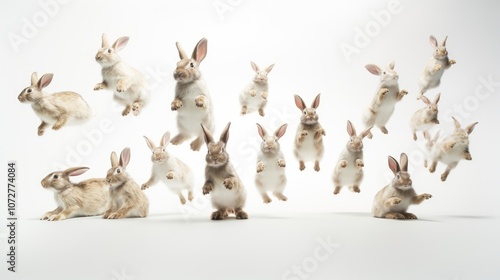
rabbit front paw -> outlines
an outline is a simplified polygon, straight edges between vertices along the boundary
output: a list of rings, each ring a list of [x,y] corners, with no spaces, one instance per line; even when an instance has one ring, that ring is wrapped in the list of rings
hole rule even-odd
[[[204,187],[203,185],[202,191],[203,195],[209,194],[213,189],[213,185],[210,183],[205,183]]]
[[[94,87],[94,91],[96,91],[101,90],[106,88],[106,84],[103,82],[99,83],[97,83]]]
[[[121,80],[117,83],[116,87],[116,91],[119,92],[125,92],[127,89],[127,87],[124,81],[122,80]]]
[[[395,197],[391,199],[390,202],[391,205],[397,205],[401,203],[402,201],[400,198],[396,197]]]
[[[257,94],[256,90],[253,89],[249,91],[249,93],[251,97],[255,97]]]
[[[180,109],[183,105],[183,104],[182,100],[178,99],[174,99],[171,104],[171,110],[174,111]]]
[[[144,183],[143,185],[142,183],[141,190],[145,190],[149,188],[149,187],[148,183]]]
[[[381,88],[378,93],[379,100],[382,100],[389,91],[389,89],[387,88]]]
[[[116,212],[111,214],[108,216],[108,219],[120,219],[124,217],[124,214],[120,212]]]
[[[434,71],[438,71],[442,69],[442,66],[440,64],[436,64],[433,68]]]
[[[364,161],[361,159],[357,159],[356,161],[356,165],[359,169],[360,168],[364,167]]]
[[[167,179],[169,180],[173,180],[174,178],[174,176],[173,172],[168,172],[166,176]]]
[[[325,130],[322,128],[321,128],[317,130],[315,134],[315,139],[317,140],[321,138],[322,136],[326,136]]]
[[[261,94],[262,99],[267,99],[268,95],[269,94],[265,91],[264,90]]]
[[[261,162],[260,161],[257,165],[257,173],[258,173],[262,172],[265,168],[265,163]]]
[[[339,162],[341,163],[338,165],[342,168],[343,168],[347,167],[348,163],[348,161],[347,160],[343,160]]]
[[[196,106],[201,108],[205,108],[206,100],[205,96],[201,95],[195,98],[195,104]]]
[[[304,130],[300,132],[298,139],[299,142],[303,141],[306,136],[308,136],[308,132],[305,130]]]
[[[286,167],[286,163],[284,159],[279,159],[277,163],[278,165],[278,167],[282,167],[282,168]]]
[[[226,178],[223,182],[223,184],[227,189],[231,190],[236,184],[235,179],[232,177],[228,177],[230,178]]]
[[[456,63],[456,61],[452,59],[449,60],[449,65],[457,64]]]

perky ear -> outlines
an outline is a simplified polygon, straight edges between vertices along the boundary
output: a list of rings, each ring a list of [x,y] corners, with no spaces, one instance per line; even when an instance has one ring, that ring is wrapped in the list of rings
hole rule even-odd
[[[406,172],[408,169],[408,158],[406,154],[405,153],[401,153],[400,158],[400,160],[401,170]]]
[[[278,128],[275,132],[275,136],[279,139],[285,134],[287,128],[287,124],[284,124]]]
[[[272,64],[268,66],[265,70],[266,73],[272,72],[271,71],[273,68],[275,64]]]
[[[38,77],[37,72],[33,72],[31,76],[31,86],[32,86],[36,85],[38,81]]]
[[[365,65],[365,67],[368,71],[374,75],[380,76],[382,72],[381,68],[376,65],[372,64],[369,64]]]
[[[396,173],[400,172],[400,167],[398,163],[392,156],[388,156],[388,163],[389,167],[394,174],[398,174]]]
[[[354,127],[350,121],[348,119],[347,124],[347,131],[349,135],[349,136],[353,137],[356,136],[356,131]]]
[[[109,47],[109,43],[107,35],[104,32],[102,35],[102,42],[101,47],[103,48],[107,48]]]
[[[117,154],[113,151],[111,154],[110,158],[112,167],[117,167],[119,164]]]
[[[393,61],[388,65],[390,69],[394,70],[395,65],[395,61]]]
[[[161,146],[166,147],[168,144],[170,140],[170,133],[168,130],[167,133],[166,131],[162,137],[161,142]]]
[[[124,36],[119,38],[114,42],[114,43],[112,47],[115,51],[119,51],[124,48],[127,44],[129,40],[129,38],[128,36]]]
[[[44,88],[49,85],[52,80],[53,76],[53,74],[49,73],[48,74],[44,74],[39,80],[37,84],[38,89],[40,89]]]
[[[153,141],[148,138],[149,137],[143,136],[146,141],[147,144],[151,151],[153,151],[156,147],[156,146]]]
[[[461,129],[461,125],[456,118],[452,116],[452,118],[454,122],[455,128],[457,129]]]
[[[433,101],[433,104],[437,104],[438,103],[440,99],[441,93],[438,93],[435,97]]]
[[[182,48],[180,43],[178,42],[176,42],[176,47],[178,51],[180,59],[186,59],[188,58],[183,48]]]
[[[251,64],[252,69],[256,72],[259,72],[259,68],[258,65],[257,65],[253,62],[252,61],[250,62]]]
[[[206,56],[207,52],[207,40],[206,38],[202,38],[197,44],[194,50],[192,55],[192,59],[196,60],[197,63],[200,64]]]
[[[424,131],[423,134],[425,139],[429,141],[431,140],[431,139],[430,135],[428,131]]]
[[[465,130],[469,135],[473,132],[474,128],[478,123],[479,122],[474,122],[476,123],[473,123],[466,127]]]
[[[230,121],[223,130],[220,137],[219,141],[220,141],[225,144],[227,144],[229,137],[229,130],[231,123]]]
[[[120,159],[119,166],[123,166],[121,167],[126,168],[129,163],[130,159],[130,148],[126,147],[128,148],[123,149],[120,155]]]
[[[431,46],[434,46],[432,47],[436,48],[438,47],[438,43],[436,38],[432,35],[430,35],[429,39]]]
[[[258,123],[256,124],[257,126],[258,132],[261,138],[263,138],[267,136],[268,135],[266,130]]]
[[[446,47],[446,44],[448,36],[445,36],[445,37],[441,45],[441,46]]]
[[[294,98],[296,106],[301,110],[303,110],[307,107],[306,106],[303,100],[300,96],[296,95],[294,95]]]
[[[430,100],[426,97],[422,95],[421,98],[421,99],[426,105],[430,106],[431,104]]]
[[[372,126],[368,128],[363,131],[360,135],[361,138],[365,138],[370,132],[370,130],[374,127]]]
[[[311,106],[312,108],[317,109],[319,107],[320,101],[320,95],[322,94],[318,94],[315,98]]]
[[[64,171],[63,173],[68,176],[77,176],[82,174],[88,171],[91,168],[85,167],[72,167],[74,168],[69,168]]]
[[[214,142],[214,139],[210,131],[202,124],[201,125],[204,135],[204,139],[207,145]]]

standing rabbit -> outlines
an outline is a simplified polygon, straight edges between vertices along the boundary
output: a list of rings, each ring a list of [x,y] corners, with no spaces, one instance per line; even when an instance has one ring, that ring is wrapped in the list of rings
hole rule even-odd
[[[438,160],[448,166],[441,176],[442,181],[446,180],[451,170],[455,168],[461,159],[472,160],[472,157],[469,151],[469,136],[473,131],[478,122],[473,123],[464,128],[461,128],[461,124],[452,116],[455,126],[455,130],[453,134],[445,138],[441,141],[435,144],[432,153],[432,163],[428,170],[432,173],[435,171]]]
[[[104,213],[103,218],[106,219],[117,219],[133,217],[144,217],[148,216],[149,210],[149,201],[138,185],[126,172],[126,168],[130,160],[130,148],[126,148],[121,152],[119,161],[115,152],[111,152],[111,163],[112,167],[107,172],[106,180],[110,185],[110,193],[111,201],[109,209]]]
[[[157,147],[151,140],[144,136],[146,142],[152,153],[151,159],[153,163],[151,175],[148,181],[142,185],[141,189],[144,190],[155,184],[159,180],[166,184],[169,189],[176,194],[177,194],[180,200],[181,204],[185,204],[186,200],[182,193],[183,189],[188,192],[188,200],[193,201],[193,193],[194,177],[190,168],[183,162],[177,158],[169,154],[166,149],[170,139],[170,132],[166,132],[163,136],[159,147]]]
[[[54,197],[58,206],[55,210],[47,212],[42,216],[41,220],[55,221],[80,216],[90,216],[101,215],[108,208],[109,202],[109,185],[104,178],[90,179],[77,183],[72,183],[69,179],[70,176],[77,176],[86,172],[90,168],[86,167],[74,167],[61,171],[53,172],[47,175],[41,182],[43,188],[54,191]]]
[[[285,171],[286,162],[285,161],[284,156],[280,149],[280,145],[278,141],[285,133],[287,128],[287,124],[284,124],[275,131],[273,135],[269,135],[265,129],[259,124],[257,124],[259,136],[262,138],[262,142],[260,146],[261,150],[258,154],[257,159],[256,175],[255,179],[256,185],[262,197],[264,203],[269,203],[272,201],[267,192],[271,191],[279,200],[286,201],[287,197],[283,193],[287,181]]]
[[[377,218],[398,219],[417,219],[416,215],[406,212],[410,205],[414,204],[418,205],[425,200],[430,199],[432,195],[425,193],[418,196],[412,186],[412,180],[410,179],[410,175],[407,171],[408,165],[408,159],[406,154],[402,153],[400,158],[401,166],[398,163],[393,157],[389,156],[388,161],[389,167],[395,176],[391,183],[383,188],[376,194],[372,210],[372,215]]]
[[[403,98],[408,92],[405,90],[399,90],[398,79],[399,77],[397,73],[394,69],[395,63],[392,62],[383,70],[378,66],[371,64],[366,65],[365,68],[374,75],[380,76],[380,84],[378,85],[377,92],[373,98],[372,102],[363,117],[365,127],[377,126],[386,135],[388,132],[386,125],[393,113],[395,108],[395,104]],[[367,135],[370,140],[373,136],[371,132]]]
[[[240,95],[240,103],[242,107],[241,114],[244,115],[257,109],[260,116],[265,116],[264,109],[267,104],[268,90],[268,81],[267,76],[269,72],[273,69],[274,65],[273,63],[262,71],[259,68],[254,62],[251,62],[251,65],[256,74],[253,79],[244,89]]]
[[[31,86],[27,87],[19,94],[18,99],[21,103],[30,103],[35,113],[42,121],[38,128],[38,135],[41,136],[43,135],[47,126],[52,125],[52,130],[58,130],[66,124],[75,124],[85,122],[91,118],[92,112],[89,106],[79,94],[67,91],[50,94],[46,94],[41,90],[48,86],[52,80],[54,74],[44,74],[39,80],[37,73],[33,72],[31,76]]]
[[[294,143],[294,155],[299,161],[299,168],[301,171],[305,169],[305,161],[315,160],[314,169],[316,171],[320,171],[320,166],[319,162],[322,158],[324,153],[323,136],[325,136],[325,130],[323,129],[318,121],[319,117],[316,110],[320,103],[320,94],[318,94],[314,100],[310,108],[307,107],[301,97],[297,95],[294,96],[296,105],[302,112]]]
[[[435,97],[433,103],[426,97],[422,95],[421,99],[427,106],[415,112],[412,116],[410,124],[411,128],[413,132],[413,139],[417,141],[417,136],[416,132],[419,131],[423,131],[423,132],[427,131],[434,126],[439,123],[438,116],[438,103],[440,99],[440,92]]]
[[[177,124],[179,132],[171,141],[172,144],[178,145],[193,136],[197,138],[191,142],[190,146],[192,150],[197,151],[200,149],[203,142],[203,132],[200,127],[200,123],[210,130],[214,130],[214,121],[212,103],[207,87],[206,83],[202,78],[199,70],[199,66],[207,54],[207,39],[203,38],[197,43],[190,59],[177,41],[176,45],[181,60],[177,63],[177,67],[173,75],[176,81],[175,98],[171,104],[171,111],[178,111],[177,120]]]
[[[371,127],[365,130],[358,135],[352,123],[348,120],[347,123],[347,131],[350,137],[350,138],[345,147],[341,153],[333,174],[333,180],[335,187],[333,194],[338,194],[343,186],[349,186],[352,191],[358,193],[360,192],[359,186],[363,178],[363,169],[364,165],[363,156],[363,138],[369,134]]]
[[[441,78],[445,70],[450,68],[456,61],[448,58],[448,52],[446,48],[447,35],[440,46],[437,41],[437,40],[432,34],[429,39],[432,46],[435,50],[432,57],[427,65],[424,70],[420,78],[419,85],[420,91],[419,100],[427,90],[438,87],[440,83]]]
[[[435,144],[436,144],[438,140],[440,135],[440,131],[437,132],[433,138],[432,139],[429,131],[424,131],[423,133],[425,138],[427,142],[425,143],[426,153],[426,157],[424,160],[424,167],[427,168],[428,166],[428,160],[430,159],[431,163],[432,161],[432,157],[434,150]]]
[[[107,35],[103,33],[102,38],[102,45],[95,57],[96,61],[102,66],[102,75],[103,81],[95,85],[94,90],[96,91],[106,89],[113,91],[114,95],[114,100],[121,104],[126,106],[122,112],[122,116],[127,116],[131,110],[134,116],[140,115],[139,114],[149,98],[149,93],[147,89],[147,82],[143,74],[123,61],[117,53],[124,48],[129,41],[129,37],[121,37],[116,40],[110,48]]]
[[[229,136],[229,131],[230,123],[228,123],[221,134],[219,141],[215,142],[211,133],[208,128],[201,124],[208,150],[206,157],[205,182],[202,190],[204,195],[210,194],[213,207],[217,209],[211,216],[211,220],[221,220],[227,218],[229,213],[234,213],[237,219],[247,219],[248,215],[243,209],[246,199],[246,195],[243,184],[230,161],[226,148],[227,143]]]

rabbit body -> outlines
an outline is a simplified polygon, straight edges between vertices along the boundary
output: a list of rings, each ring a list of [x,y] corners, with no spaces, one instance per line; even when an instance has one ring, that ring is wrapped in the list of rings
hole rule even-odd
[[[258,110],[260,117],[265,115],[264,109],[267,104],[268,99],[268,81],[267,76],[269,72],[274,68],[274,64],[270,65],[266,69],[262,70],[253,62],[251,62],[251,65],[256,74],[253,79],[243,90],[240,95],[240,103],[242,107],[241,114],[243,115]]]

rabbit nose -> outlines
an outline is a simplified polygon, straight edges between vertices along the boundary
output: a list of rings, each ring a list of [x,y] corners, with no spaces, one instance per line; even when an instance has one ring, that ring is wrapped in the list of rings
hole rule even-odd
[[[187,77],[187,73],[186,72],[184,69],[176,69],[176,71],[174,73],[174,79],[183,79]]]

